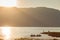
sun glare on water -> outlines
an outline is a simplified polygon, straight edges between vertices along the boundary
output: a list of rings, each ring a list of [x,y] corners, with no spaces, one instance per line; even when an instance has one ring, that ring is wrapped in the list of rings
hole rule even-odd
[[[10,38],[11,34],[11,27],[7,26],[3,26],[1,29],[2,31],[2,35],[4,35],[4,40],[8,40]]]
[[[0,0],[0,6],[5,7],[15,7],[16,5],[16,0]]]

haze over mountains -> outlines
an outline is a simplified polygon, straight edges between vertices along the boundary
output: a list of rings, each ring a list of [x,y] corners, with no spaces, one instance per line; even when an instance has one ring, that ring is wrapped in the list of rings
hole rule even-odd
[[[27,27],[25,26],[30,27],[60,27],[60,11],[56,9],[49,8],[45,7],[39,7],[35,8],[4,8],[6,9],[0,8],[0,20],[1,22],[0,23],[1,25],[6,24],[14,26]],[[2,9],[3,9],[3,10],[2,11]]]

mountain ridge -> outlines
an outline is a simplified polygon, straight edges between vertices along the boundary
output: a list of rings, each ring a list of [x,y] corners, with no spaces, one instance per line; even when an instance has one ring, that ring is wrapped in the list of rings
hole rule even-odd
[[[47,8],[47,7],[36,7],[36,8],[16,8],[15,7],[13,8],[15,11],[14,11],[13,12],[11,11],[11,13],[15,13],[15,15],[11,17],[12,19],[11,19],[12,21],[11,21],[11,24],[14,24],[13,26],[21,26],[21,27],[26,27],[27,26],[27,27],[60,27],[60,10],[57,10],[57,9]],[[15,12],[15,11],[17,11]],[[13,18],[12,17],[13,17]],[[10,24],[10,23],[9,23]]]

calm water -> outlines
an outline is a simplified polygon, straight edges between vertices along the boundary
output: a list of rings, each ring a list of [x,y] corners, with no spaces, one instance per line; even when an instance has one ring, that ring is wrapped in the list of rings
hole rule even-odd
[[[31,34],[40,34],[41,32],[43,32],[43,31],[53,31],[53,32],[60,32],[60,27],[9,27],[10,29],[7,28],[6,26],[6,31],[8,34],[7,36],[9,35],[11,38],[30,37]],[[0,27],[0,35],[2,35],[2,30],[1,29],[2,29],[2,27]],[[44,37],[46,38],[49,37],[49,36],[46,35],[42,35],[42,36],[44,38]],[[7,30],[9,30],[8,32]],[[4,33],[3,33],[4,34]],[[10,34],[9,34],[10,33]],[[46,36],[46,37],[45,36]],[[51,37],[50,38],[51,38]]]

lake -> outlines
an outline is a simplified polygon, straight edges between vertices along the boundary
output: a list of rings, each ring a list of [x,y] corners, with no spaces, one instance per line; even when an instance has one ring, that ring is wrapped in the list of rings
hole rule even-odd
[[[10,38],[8,37],[13,38],[27,37],[30,37],[31,34],[41,34],[41,32],[49,32],[47,31],[56,32],[60,32],[60,27],[0,27],[0,35],[6,36],[4,37],[6,38]],[[46,37],[45,38],[49,37],[50,36],[44,35],[42,35],[42,38]],[[51,38],[52,37],[50,37],[50,38]]]

